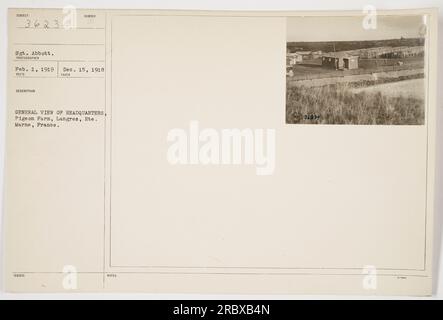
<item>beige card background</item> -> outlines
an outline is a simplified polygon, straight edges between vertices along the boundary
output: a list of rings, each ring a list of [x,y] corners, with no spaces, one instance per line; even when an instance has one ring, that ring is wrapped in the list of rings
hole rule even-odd
[[[249,13],[83,10],[78,15],[95,13],[94,22],[83,29],[48,33],[18,28],[22,20],[16,14],[25,11],[35,16],[59,15],[61,11],[17,9],[9,12],[8,140],[6,190],[6,284],[9,291],[63,291],[64,266],[73,265],[78,272],[78,290],[141,291],[152,292],[297,293],[431,294],[431,251],[432,250],[435,123],[435,104],[436,16],[433,10],[386,12],[380,14],[428,14],[428,93],[425,126],[314,126],[285,124],[285,80],[286,16],[297,16],[301,13]],[[167,132],[175,127],[187,130],[191,120],[197,120],[202,128],[276,129],[276,168],[272,176],[256,176],[254,166],[173,166],[167,162]],[[14,51],[24,43],[48,45],[49,39],[61,59],[103,60],[106,72],[103,78],[71,79],[26,79],[14,77]],[[71,125],[50,129],[14,128],[14,113],[17,108],[54,109],[62,107],[104,110],[107,116],[94,123]],[[377,267],[377,290],[364,290],[364,266]],[[16,88],[36,87],[35,95],[16,94]],[[311,13],[305,15],[357,15],[343,12]]]

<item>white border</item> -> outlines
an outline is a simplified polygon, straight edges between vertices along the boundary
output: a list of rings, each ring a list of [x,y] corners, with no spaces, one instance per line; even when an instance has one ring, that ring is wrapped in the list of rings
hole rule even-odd
[[[334,1],[326,0],[311,0],[307,2],[297,2],[289,0],[216,0],[210,2],[202,0],[165,0],[161,1],[149,0],[131,0],[119,1],[115,0],[101,1],[96,0],[56,1],[2,0],[0,4],[0,67],[1,72],[0,77],[0,182],[0,208],[3,208],[3,179],[5,134],[6,94],[7,49],[7,8],[50,8],[71,5],[81,8],[126,9],[176,9],[199,10],[246,10],[250,11],[265,10],[273,10],[277,11],[294,10],[306,11],[315,10],[362,10],[365,5],[372,5],[381,10],[395,9],[434,8],[439,8],[438,57],[439,62],[443,62],[443,0],[392,0],[388,2],[381,0],[338,0]],[[338,296],[318,295],[314,296],[302,295],[213,295],[179,294],[83,294],[76,293],[48,294],[8,294],[3,292],[3,213],[0,222],[0,300],[7,299],[166,299],[306,299],[319,299],[381,299],[412,299],[407,297],[394,297]],[[443,139],[438,139],[443,136],[443,90],[437,90],[438,94],[437,103],[437,135],[436,184],[435,195],[436,199],[434,223],[434,249],[433,296],[429,299],[443,299],[443,239],[442,234],[443,212]],[[443,63],[438,63],[438,88],[442,88]]]

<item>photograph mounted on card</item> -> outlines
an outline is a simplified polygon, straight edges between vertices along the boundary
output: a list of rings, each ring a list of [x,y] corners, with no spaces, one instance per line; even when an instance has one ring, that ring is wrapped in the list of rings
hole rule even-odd
[[[365,17],[342,16],[336,17],[291,17],[287,19],[286,106],[286,124],[339,124],[362,125],[423,125],[425,121],[425,106],[427,93],[425,63],[427,59],[427,15],[374,15],[369,18]]]

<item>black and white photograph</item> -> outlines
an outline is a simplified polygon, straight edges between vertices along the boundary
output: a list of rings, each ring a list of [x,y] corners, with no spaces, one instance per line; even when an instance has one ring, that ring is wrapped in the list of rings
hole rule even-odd
[[[425,121],[425,63],[426,29],[422,16],[375,16],[369,18],[364,16],[346,17],[291,17],[287,19],[286,88],[286,124],[340,124],[363,125],[423,125]]]

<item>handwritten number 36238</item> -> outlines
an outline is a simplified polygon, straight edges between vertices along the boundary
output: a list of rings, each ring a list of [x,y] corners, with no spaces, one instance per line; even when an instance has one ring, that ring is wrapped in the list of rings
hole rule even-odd
[[[25,23],[25,28],[39,28],[41,25],[40,21],[37,19],[33,21],[31,19],[27,19]],[[59,28],[59,21],[56,19],[54,19],[52,24],[48,21],[50,20],[44,20],[43,23],[42,27],[45,29],[54,28]]]

